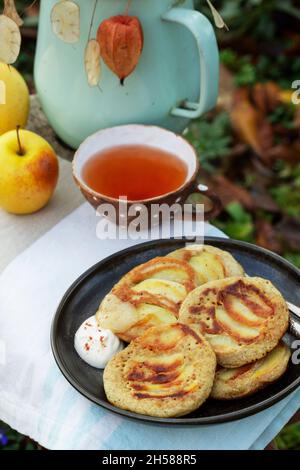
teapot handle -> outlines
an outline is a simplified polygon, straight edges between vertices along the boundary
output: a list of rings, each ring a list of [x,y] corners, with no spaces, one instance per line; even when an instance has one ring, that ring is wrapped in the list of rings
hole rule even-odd
[[[171,111],[171,115],[192,119],[197,118],[214,107],[217,101],[219,84],[219,55],[217,43],[214,31],[212,25],[204,15],[197,11],[181,8],[174,8],[162,15],[162,20],[183,25],[188,28],[195,38],[199,54],[200,64],[200,97],[198,102],[184,102],[184,107],[174,107]],[[192,73],[192,70],[187,70],[187,73]]]

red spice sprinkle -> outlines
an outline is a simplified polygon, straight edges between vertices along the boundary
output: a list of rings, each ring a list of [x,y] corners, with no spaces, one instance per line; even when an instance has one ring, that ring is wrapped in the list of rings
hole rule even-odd
[[[90,347],[88,343],[86,343],[85,346],[84,346],[87,351],[91,350],[90,349]]]
[[[89,335],[89,340],[92,340],[94,338],[90,336]]]
[[[86,325],[90,327],[92,327],[92,325],[90,323],[86,322]]]
[[[105,337],[104,336],[100,336],[100,343],[104,346],[102,347],[106,347],[105,341]]]

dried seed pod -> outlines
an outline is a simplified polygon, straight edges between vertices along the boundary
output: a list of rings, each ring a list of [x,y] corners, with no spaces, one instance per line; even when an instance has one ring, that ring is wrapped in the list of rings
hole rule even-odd
[[[93,87],[98,85],[100,80],[101,73],[100,56],[100,48],[99,43],[94,38],[88,41],[85,51],[85,68],[87,75],[88,82],[89,86]]]
[[[19,28],[17,24],[10,18],[4,15],[0,15],[0,61],[9,64],[13,64],[17,59],[20,51],[21,41],[21,36]]]
[[[120,15],[104,20],[98,28],[97,39],[100,45],[100,52],[103,59],[107,66],[120,78],[121,84],[123,84],[126,77],[130,75],[136,67],[139,61],[143,47],[143,33],[141,24],[138,18],[126,15]]]
[[[13,0],[4,0],[4,7],[3,14],[13,20],[19,27],[22,26],[23,22],[23,21],[20,17],[15,6],[15,1]]]
[[[213,5],[210,0],[206,0],[212,13],[214,20],[216,26],[221,29],[224,28],[227,30],[229,30],[228,26],[226,24],[220,14]]]
[[[75,43],[79,41],[80,35],[80,8],[75,2],[67,0],[62,0],[55,4],[51,12],[51,18],[52,28],[54,33],[58,38],[67,43]]]

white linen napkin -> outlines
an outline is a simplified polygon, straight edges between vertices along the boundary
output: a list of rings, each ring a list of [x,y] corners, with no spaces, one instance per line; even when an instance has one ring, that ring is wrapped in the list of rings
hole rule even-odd
[[[49,337],[51,321],[61,298],[72,282],[89,267],[109,255],[136,243],[131,240],[99,240],[96,236],[96,225],[99,220],[88,204],[84,204],[60,222],[13,261],[0,276],[0,418],[22,433],[28,435],[45,447],[51,449],[118,449],[122,450],[147,449],[236,449],[263,448],[297,410],[300,396],[300,390],[272,407],[254,416],[230,423],[217,425],[192,427],[160,427],[123,418],[91,403],[70,386],[58,369],[51,353]],[[205,228],[206,235],[225,236],[221,232],[207,224]]]

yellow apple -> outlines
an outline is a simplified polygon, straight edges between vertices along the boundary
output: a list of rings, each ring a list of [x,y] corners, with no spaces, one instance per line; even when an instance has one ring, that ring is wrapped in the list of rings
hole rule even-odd
[[[29,93],[28,88],[23,78],[17,70],[13,67],[0,62],[0,135],[10,130],[16,129],[17,126],[25,127],[28,119],[29,109]]]
[[[25,130],[14,130],[6,133],[0,136],[0,207],[9,212],[17,214],[29,214],[37,211],[46,205],[50,199],[56,186],[58,177],[58,160],[53,149],[46,140],[32,132]]]

